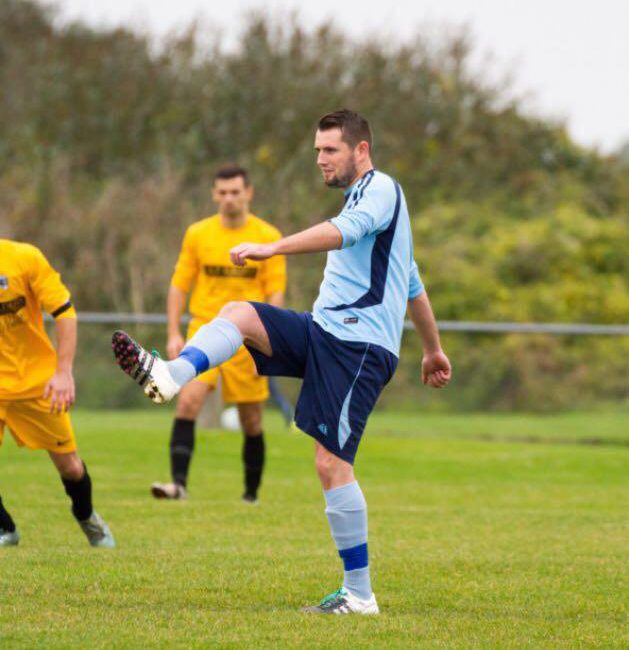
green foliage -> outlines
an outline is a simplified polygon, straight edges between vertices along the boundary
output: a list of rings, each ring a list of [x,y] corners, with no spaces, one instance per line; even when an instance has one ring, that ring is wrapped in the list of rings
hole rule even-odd
[[[488,85],[470,66],[470,40],[463,31],[432,41],[419,33],[413,43],[395,46],[375,41],[351,42],[329,24],[308,32],[294,22],[254,16],[245,21],[238,46],[228,50],[194,29],[157,47],[145,36],[122,29],[98,31],[77,23],[60,27],[53,11],[30,1],[0,0],[0,233],[39,244],[63,274],[81,310],[162,311],[171,270],[185,225],[210,212],[209,181],[214,166],[231,158],[251,167],[256,187],[255,211],[291,233],[335,213],[341,196],[323,187],[313,160],[313,127],[319,115],[346,104],[366,114],[374,128],[376,164],[403,183],[413,221],[417,257],[439,319],[482,320],[628,322],[629,167],[625,158],[606,158],[573,143],[562,126],[526,115],[504,87]],[[627,341],[558,338],[460,337],[447,340],[461,383],[446,394],[429,398],[434,408],[520,408],[537,410],[627,398],[628,373],[618,361]],[[310,307],[319,283],[323,257],[291,259],[288,304],[299,309]],[[409,386],[419,350],[408,342],[395,388],[384,399],[397,403],[412,400]]]

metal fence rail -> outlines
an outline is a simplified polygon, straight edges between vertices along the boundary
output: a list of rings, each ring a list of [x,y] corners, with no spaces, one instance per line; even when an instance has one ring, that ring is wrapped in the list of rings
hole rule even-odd
[[[585,335],[624,336],[629,335],[629,325],[602,325],[582,323],[533,323],[499,322],[457,321],[437,321],[441,331],[450,331],[474,333],[542,333],[558,335]],[[132,313],[79,312],[78,318],[81,323],[96,324],[166,324],[167,320],[166,315],[161,313],[142,314]],[[405,321],[405,329],[412,329],[411,321]],[[184,322],[190,319],[184,318]]]

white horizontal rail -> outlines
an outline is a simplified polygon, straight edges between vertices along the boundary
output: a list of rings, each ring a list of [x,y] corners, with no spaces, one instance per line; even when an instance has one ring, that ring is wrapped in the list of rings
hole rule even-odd
[[[541,333],[561,335],[609,335],[622,336],[629,335],[629,325],[603,325],[583,323],[542,323],[455,321],[438,321],[439,329],[443,331],[450,331],[476,333]],[[135,313],[79,312],[78,318],[81,323],[122,325],[135,324],[167,324],[166,314],[159,313],[141,314]],[[406,321],[404,329],[412,329],[411,321]],[[184,316],[184,322],[190,319]]]

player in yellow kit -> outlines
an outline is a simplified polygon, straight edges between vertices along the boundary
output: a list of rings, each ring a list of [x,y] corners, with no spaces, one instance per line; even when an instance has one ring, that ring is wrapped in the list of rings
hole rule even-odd
[[[211,192],[219,213],[192,224],[186,232],[168,294],[168,332],[167,353],[170,358],[176,358],[186,342],[180,332],[180,321],[184,311],[188,292],[192,291],[189,308],[192,318],[187,331],[188,340],[204,324],[215,317],[223,306],[230,301],[251,300],[266,302],[279,307],[283,306],[286,278],[285,258],[281,256],[262,262],[253,262],[245,267],[234,267],[229,258],[229,250],[243,240],[268,243],[281,238],[281,233],[271,225],[249,212],[249,204],[254,194],[246,170],[236,165],[226,165],[216,172]],[[224,402],[237,404],[244,437],[242,454],[245,476],[244,501],[256,502],[264,464],[264,439],[262,427],[262,408],[269,395],[268,379],[258,375],[252,357],[243,346],[228,362],[201,375],[185,386],[179,394],[170,445],[172,483],[153,483],[151,490],[156,498],[185,498],[189,466],[194,446],[195,423],[209,391],[214,390],[220,373]]]
[[[78,455],[72,426],[68,411],[76,398],[72,368],[76,345],[76,314],[67,289],[39,249],[31,245],[0,238],[0,445],[7,427],[19,446],[46,450],[59,473],[66,491],[72,502],[72,512],[92,546],[113,547],[115,543],[108,526],[92,507],[91,481],[85,465]],[[17,546],[20,537],[14,522],[0,499],[0,546]],[[55,318],[57,351],[53,347],[44,329],[41,307]]]

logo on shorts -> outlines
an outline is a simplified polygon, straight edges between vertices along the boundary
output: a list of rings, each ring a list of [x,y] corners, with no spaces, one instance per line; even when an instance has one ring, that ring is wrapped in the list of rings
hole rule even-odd
[[[0,289],[7,290],[9,285],[8,277],[5,275],[0,275]]]
[[[349,317],[344,319],[344,324],[357,324],[359,321],[358,317]]]
[[[318,425],[318,429],[323,435],[327,435],[328,431],[328,429],[326,424],[320,424]]]

